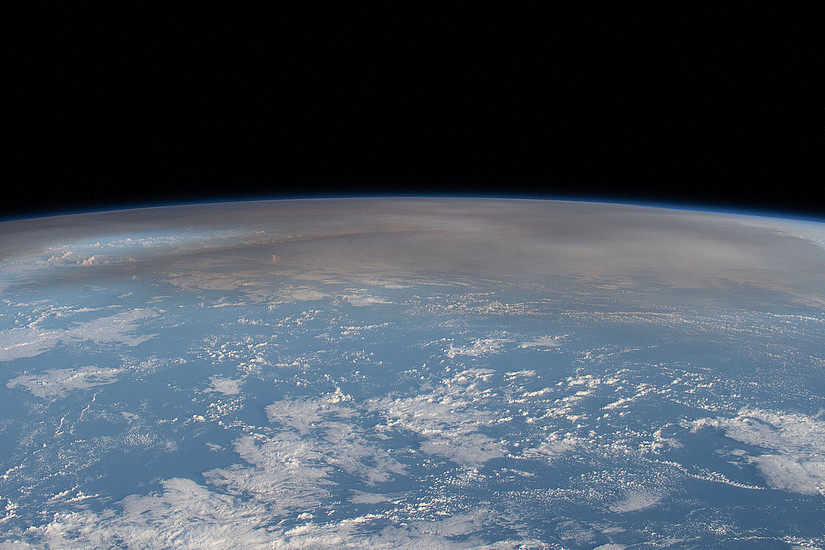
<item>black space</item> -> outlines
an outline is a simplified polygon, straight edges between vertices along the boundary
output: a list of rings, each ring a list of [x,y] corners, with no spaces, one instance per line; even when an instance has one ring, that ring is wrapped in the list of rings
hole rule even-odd
[[[780,3],[725,5],[724,9],[660,4],[556,10],[510,6],[481,10],[475,4],[361,3],[327,11],[315,4],[303,12],[241,10],[229,4],[213,9],[129,3],[107,8],[56,7],[32,9],[21,3],[13,17],[4,77],[3,125],[13,144],[6,147],[6,193],[0,218],[170,202],[328,195],[425,194],[509,195],[649,202],[805,216],[825,216],[822,194],[822,88],[817,82],[823,59],[816,14]]]

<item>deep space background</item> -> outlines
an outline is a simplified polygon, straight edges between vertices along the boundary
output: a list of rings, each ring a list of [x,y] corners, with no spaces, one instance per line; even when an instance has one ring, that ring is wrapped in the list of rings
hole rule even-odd
[[[468,3],[361,3],[331,8],[320,5],[255,10],[247,6],[159,5],[137,2],[108,6],[11,5],[2,122],[12,143],[4,151],[6,183],[0,218],[175,203],[266,198],[375,195],[514,196],[627,202],[741,211],[822,219],[825,207],[817,192],[822,173],[821,51],[814,24],[818,15],[804,7],[783,4],[706,6],[646,4],[549,8],[529,4],[483,7]]]

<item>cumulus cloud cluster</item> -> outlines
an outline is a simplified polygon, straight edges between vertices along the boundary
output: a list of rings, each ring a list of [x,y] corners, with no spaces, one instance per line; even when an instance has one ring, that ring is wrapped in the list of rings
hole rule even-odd
[[[420,448],[427,453],[444,457],[466,466],[477,466],[491,459],[505,456],[501,443],[484,434],[482,429],[495,421],[495,415],[478,407],[486,398],[486,391],[479,385],[491,377],[495,370],[475,368],[463,370],[446,379],[433,391],[408,397],[372,399],[368,404],[369,410],[380,414],[387,420],[382,429],[398,429],[412,432],[425,438]]]
[[[361,479],[368,487],[405,475],[405,467],[368,439],[361,429],[347,420],[361,414],[348,396],[339,390],[316,398],[295,398],[276,401],[265,408],[273,429],[236,438],[234,448],[242,462],[203,473],[204,483],[178,477],[161,481],[158,491],[128,496],[114,507],[98,513],[87,509],[57,514],[49,524],[27,529],[26,540],[61,548],[107,547],[248,548],[382,548],[413,547],[464,548],[482,545],[491,548],[514,548],[516,539],[486,545],[479,533],[502,519],[482,507],[438,518],[386,522],[400,511],[387,495],[351,490],[351,503],[390,507],[387,513],[369,513],[344,519],[316,520],[316,514],[325,515],[329,507],[323,504],[333,495],[347,494],[336,480],[336,472],[344,471]],[[519,536],[518,543],[531,542]]]
[[[228,396],[240,394],[244,379],[239,379],[227,378],[219,375],[215,375],[209,378],[209,388],[204,391],[219,393]]]
[[[485,338],[474,340],[471,344],[462,346],[455,346],[453,343],[445,352],[448,358],[453,358],[460,356],[477,357],[496,353],[500,352],[503,344],[511,341],[510,339],[496,338]]]
[[[35,396],[46,399],[50,399],[64,395],[69,391],[88,388],[115,382],[118,375],[124,369],[118,368],[104,368],[91,366],[77,368],[59,369],[50,369],[38,374],[26,374],[15,377],[8,381],[7,387],[12,388],[20,387],[25,389]]]
[[[724,430],[726,436],[742,443],[764,449],[764,453],[747,455],[748,460],[755,464],[770,486],[774,488],[804,494],[825,494],[825,421],[804,414],[744,408],[735,417],[704,418],[685,424],[693,430],[710,427]]]
[[[127,346],[135,346],[154,337],[154,334],[135,334],[142,321],[158,316],[155,311],[148,309],[134,309],[90,321],[77,323],[65,329],[42,329],[34,325],[12,328],[0,332],[0,361],[10,361],[21,358],[38,356],[62,343],[89,342],[96,344],[119,344]]]

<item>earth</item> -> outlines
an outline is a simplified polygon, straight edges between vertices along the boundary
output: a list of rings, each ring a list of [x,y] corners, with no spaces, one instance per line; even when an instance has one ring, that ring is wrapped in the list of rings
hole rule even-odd
[[[244,202],[151,208],[5,221],[0,230],[0,548],[601,548],[825,548],[825,223],[752,215],[599,203],[493,199],[368,198]]]

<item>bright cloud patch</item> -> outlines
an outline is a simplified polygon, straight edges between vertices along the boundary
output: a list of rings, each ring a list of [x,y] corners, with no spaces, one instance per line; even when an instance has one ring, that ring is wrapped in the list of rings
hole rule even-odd
[[[825,494],[825,428],[825,422],[806,415],[746,408],[740,411],[738,416],[733,418],[699,419],[687,425],[694,431],[704,427],[711,427],[723,429],[727,437],[749,445],[760,447],[771,452],[747,458],[755,464],[772,488],[805,494]]]
[[[154,311],[145,309],[135,309],[104,318],[100,318],[89,322],[79,323],[65,331],[63,339],[77,341],[90,341],[96,344],[117,343],[132,347],[144,342],[154,337],[154,334],[134,334],[140,323],[157,316]]]
[[[266,413],[270,422],[291,428],[298,433],[293,437],[299,438],[302,443],[313,445],[313,449],[323,450],[325,460],[327,464],[343,470],[362,479],[369,485],[390,480],[395,475],[404,474],[404,467],[384,450],[371,443],[362,429],[345,420],[359,416],[361,412],[346,404],[352,398],[338,390],[320,398],[300,399],[290,399],[277,401],[266,407]]]
[[[521,342],[518,347],[521,348],[548,348],[557,347],[561,346],[561,337],[544,336],[534,340]]]
[[[163,492],[145,496],[133,495],[121,501],[123,512],[119,514],[110,511],[99,515],[87,511],[62,514],[47,526],[29,530],[33,534],[38,534],[49,548],[121,547],[136,548],[228,549],[271,548],[294,550],[309,548],[383,549],[406,548],[438,548],[443,549],[540,547],[537,540],[506,540],[493,544],[485,544],[478,534],[492,525],[499,525],[502,519],[488,510],[478,509],[433,521],[411,520],[403,525],[376,529],[382,518],[370,514],[335,522],[313,522],[311,517],[282,526],[278,515],[262,504],[215,492],[188,479],[175,478],[163,482]]]
[[[383,298],[370,295],[363,293],[356,293],[354,294],[346,295],[342,297],[344,301],[348,302],[350,305],[358,307],[368,306],[376,304],[385,304],[392,303]]]
[[[113,383],[117,380],[117,376],[123,369],[88,366],[74,369],[52,369],[39,374],[25,375],[18,376],[10,380],[6,385],[10,388],[21,387],[37,397],[48,399],[61,396],[72,390],[84,389],[100,385]]]
[[[452,343],[446,351],[446,355],[450,358],[454,358],[457,356],[464,356],[477,357],[500,352],[502,345],[510,341],[506,339],[487,338],[475,340],[472,344],[464,346],[454,346]]]
[[[468,369],[442,381],[440,387],[431,393],[395,399],[385,398],[370,401],[368,406],[371,411],[379,413],[387,419],[387,423],[377,429],[400,429],[416,433],[425,438],[420,448],[426,453],[442,456],[464,466],[477,466],[491,459],[505,456],[500,443],[481,433],[479,428],[492,424],[496,418],[477,407],[487,397],[480,385],[491,377],[494,371],[487,369]]]
[[[538,457],[551,461],[572,451],[582,443],[578,437],[573,437],[564,434],[554,433],[545,441],[541,443],[538,447],[528,449],[523,453],[527,457]]]
[[[289,285],[275,290],[264,287],[250,286],[243,289],[244,294],[252,301],[266,303],[274,307],[282,304],[306,301],[315,301],[325,299],[330,295],[315,288],[304,286]]]
[[[16,359],[36,356],[54,347],[60,342],[63,332],[51,330],[38,330],[34,328],[27,327],[25,328],[14,328],[0,332],[0,361],[11,361]]]
[[[158,316],[154,311],[146,309],[137,309],[85,322],[75,323],[66,329],[44,330],[31,326],[0,331],[0,361],[10,361],[21,358],[37,356],[55,347],[59,344],[85,341],[97,344],[120,344],[132,347],[153,338],[155,334],[134,334],[138,327],[143,321]]]
[[[624,513],[636,511],[651,507],[659,503],[662,499],[662,495],[642,489],[628,492],[623,499],[615,503],[608,508],[615,513]]]
[[[243,383],[243,379],[234,379],[221,377],[216,375],[209,378],[210,386],[206,391],[209,392],[214,392],[229,396],[230,395],[236,395],[240,393]]]

